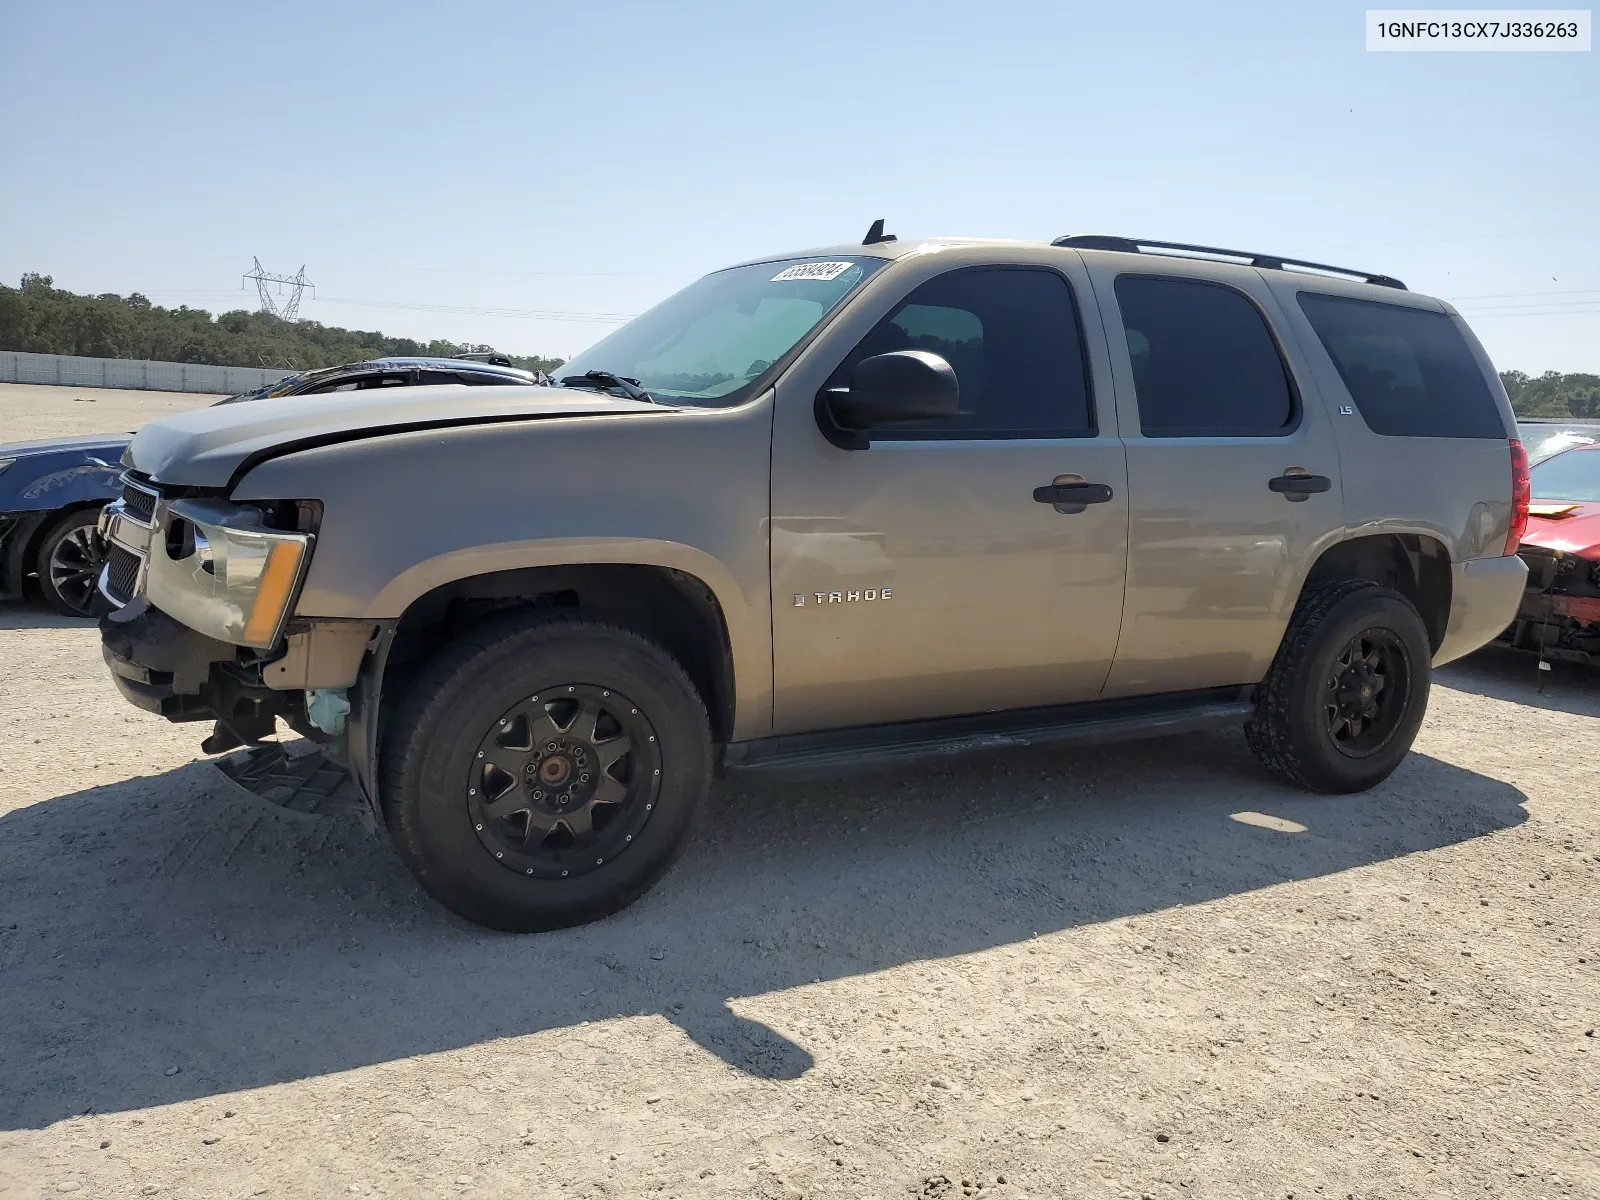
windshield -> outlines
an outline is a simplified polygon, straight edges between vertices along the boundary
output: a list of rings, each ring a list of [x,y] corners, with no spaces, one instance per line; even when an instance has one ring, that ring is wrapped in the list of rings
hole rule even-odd
[[[1559,453],[1535,466],[1530,473],[1531,495],[1538,499],[1594,502],[1600,502],[1600,450],[1574,448]]]
[[[1518,423],[1519,438],[1523,441],[1531,463],[1537,463],[1575,445],[1590,444],[1600,440],[1600,424],[1579,422],[1563,424],[1524,421]]]
[[[885,264],[885,260],[836,258],[776,261],[733,268],[706,276],[635,319],[559,368],[556,374],[562,380],[598,371],[635,381],[662,402],[724,406],[742,402],[761,379],[861,283]]]
[[[291,374],[250,391],[227,397],[216,403],[223,404],[255,400],[286,395],[310,377],[303,374]]]

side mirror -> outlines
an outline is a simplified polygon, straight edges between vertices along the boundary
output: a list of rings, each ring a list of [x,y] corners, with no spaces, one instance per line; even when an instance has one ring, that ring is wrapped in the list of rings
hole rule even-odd
[[[824,389],[817,397],[818,419],[825,435],[839,447],[851,449],[867,448],[869,430],[896,423],[949,418],[958,412],[960,396],[959,384],[952,366],[940,356],[923,350],[895,351],[864,359],[854,367],[849,388]]]

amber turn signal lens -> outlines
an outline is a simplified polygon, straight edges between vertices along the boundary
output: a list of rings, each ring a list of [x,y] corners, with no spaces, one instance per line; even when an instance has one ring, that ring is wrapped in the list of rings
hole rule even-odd
[[[277,542],[271,549],[243,636],[247,644],[264,646],[268,645],[277,629],[289,600],[298,573],[304,546],[298,541]]]

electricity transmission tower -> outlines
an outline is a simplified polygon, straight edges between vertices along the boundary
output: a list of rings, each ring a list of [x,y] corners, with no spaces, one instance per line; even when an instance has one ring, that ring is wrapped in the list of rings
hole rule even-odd
[[[257,285],[261,311],[277,317],[287,322],[296,322],[304,290],[316,287],[306,278],[304,264],[295,276],[267,273],[256,256],[253,270],[243,276],[244,280],[253,280]],[[270,283],[278,284],[278,296],[282,297],[284,284],[292,289],[286,301],[280,304],[269,288]]]

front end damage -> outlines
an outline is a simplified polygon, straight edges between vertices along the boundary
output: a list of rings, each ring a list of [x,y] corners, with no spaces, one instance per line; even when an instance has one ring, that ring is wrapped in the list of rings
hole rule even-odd
[[[148,480],[129,474],[123,499],[109,506],[101,524],[112,550],[99,587],[111,610],[100,621],[103,657],[119,691],[132,705],[175,722],[213,722],[212,733],[201,743],[204,753],[228,755],[216,763],[224,775],[251,794],[291,814],[309,815],[347,806],[370,817],[367,790],[346,765],[352,761],[351,693],[379,626],[373,622],[307,619],[291,615],[298,584],[314,540],[314,511],[293,503],[266,509],[204,497],[167,495]],[[358,724],[356,762],[363,762],[367,739]],[[281,741],[275,736],[280,722],[302,737]]]
[[[1519,552],[1530,571],[1515,621],[1497,639],[1502,645],[1539,654],[1541,658],[1600,666],[1600,559],[1558,549],[1524,543]]]

